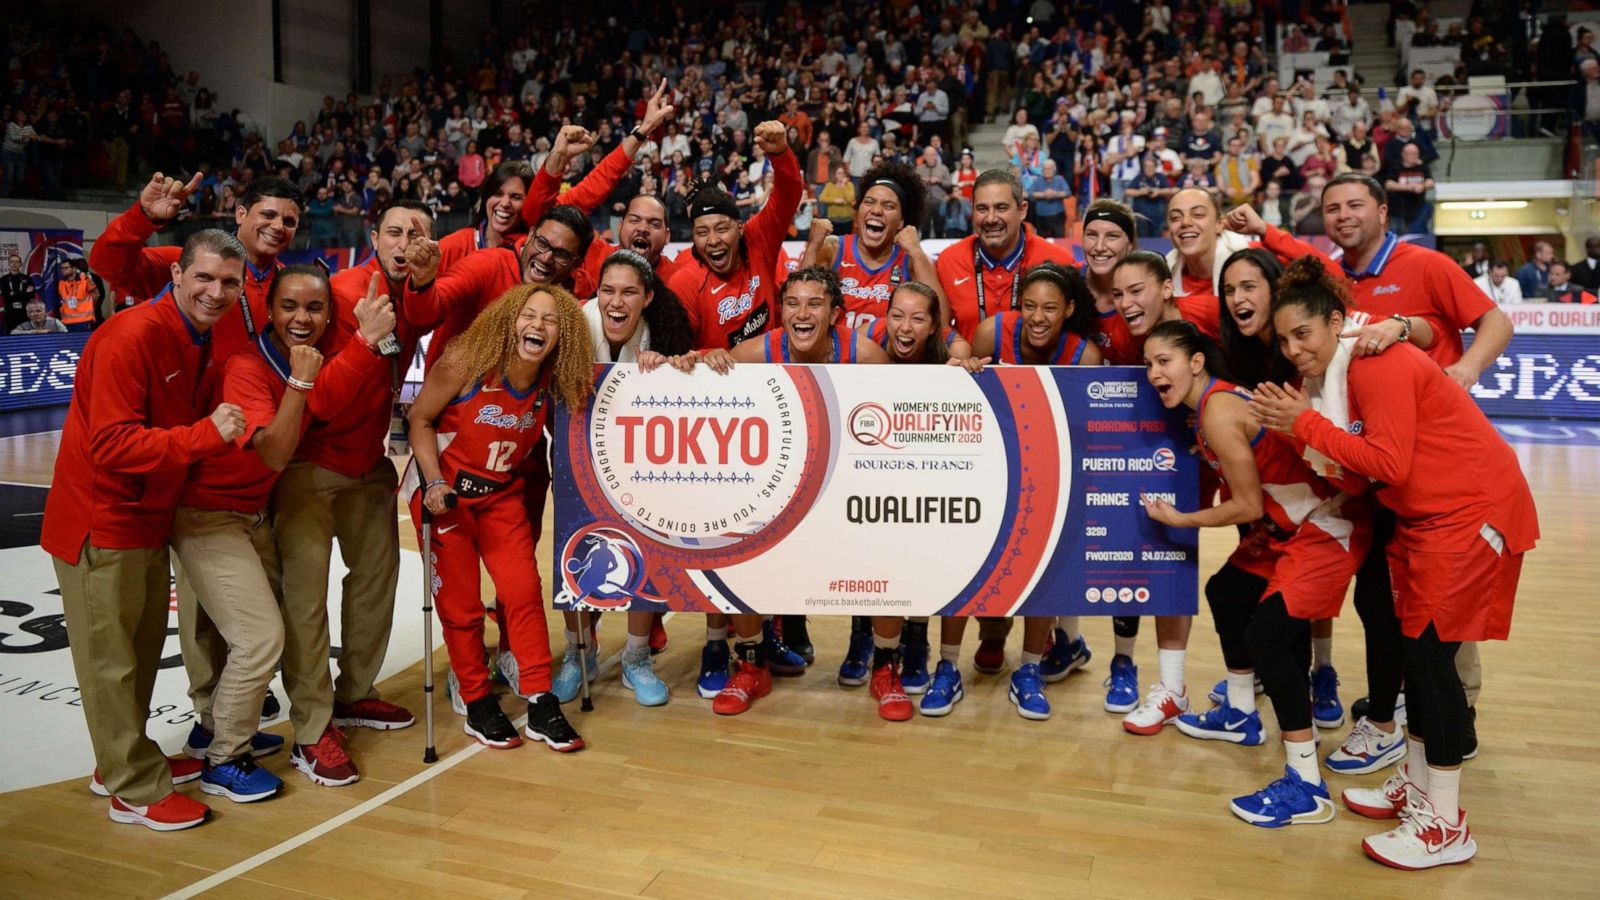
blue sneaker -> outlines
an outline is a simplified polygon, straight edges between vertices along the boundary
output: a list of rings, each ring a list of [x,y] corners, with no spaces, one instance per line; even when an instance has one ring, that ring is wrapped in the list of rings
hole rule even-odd
[[[1050,717],[1051,709],[1048,700],[1042,691],[1042,678],[1039,664],[1029,663],[1023,665],[1012,675],[1008,696],[1023,718],[1033,720],[1046,720]]]
[[[1236,743],[1245,746],[1258,746],[1264,743],[1262,724],[1258,710],[1246,714],[1230,705],[1225,701],[1202,714],[1191,712],[1179,716],[1175,723],[1178,730],[1191,737],[1204,740],[1218,740]]]
[[[204,759],[207,751],[214,737],[213,733],[197,722],[193,726],[183,749],[185,755],[194,759]],[[251,738],[250,747],[250,756],[258,758],[270,755],[282,749],[285,743],[285,737],[257,731]]]
[[[703,648],[699,676],[697,682],[697,693],[702,699],[712,700],[728,685],[731,654],[726,640],[708,640]]]
[[[1044,682],[1053,684],[1064,679],[1074,671],[1082,667],[1093,657],[1083,637],[1068,641],[1064,629],[1056,628],[1054,632],[1054,644],[1044,656],[1040,665],[1041,674]]]
[[[775,623],[770,617],[763,621],[762,629],[763,633],[762,652],[766,660],[769,671],[777,675],[798,675],[803,673],[807,667],[807,662],[803,656],[790,648],[776,633]]]
[[[268,799],[276,795],[282,786],[282,781],[266,769],[257,765],[249,755],[215,766],[207,765],[201,777],[200,789],[203,793],[226,797],[234,802],[245,803]]]
[[[1312,672],[1311,685],[1314,724],[1319,728],[1330,729],[1341,727],[1345,720],[1344,708],[1339,700],[1337,692],[1339,681],[1336,671],[1332,665],[1326,665]]]
[[[1296,824],[1322,824],[1332,821],[1335,815],[1335,808],[1330,799],[1325,782],[1309,785],[1290,767],[1286,765],[1284,776],[1256,793],[1235,798],[1230,805],[1232,812],[1248,823],[1262,827],[1274,828]]]
[[[1139,685],[1137,668],[1130,657],[1120,654],[1113,657],[1109,675],[1102,684],[1108,688],[1103,707],[1107,712],[1121,714],[1129,712],[1136,708],[1140,700]]]
[[[575,645],[569,643],[564,652],[561,668],[552,683],[552,691],[560,703],[567,703],[578,697],[581,691],[583,675],[578,668],[578,652]],[[599,678],[597,649],[592,646],[585,654],[589,681],[591,685]]]
[[[1207,696],[1213,704],[1220,704],[1224,702],[1227,696],[1227,682],[1225,677],[1215,685]],[[1254,676],[1254,692],[1258,697],[1265,691],[1258,674]]]
[[[920,711],[923,716],[940,717],[948,714],[956,703],[960,701],[964,695],[962,680],[959,670],[948,660],[941,659],[938,663],[929,685],[920,702]]]
[[[1336,774],[1351,775],[1369,774],[1404,759],[1407,753],[1407,746],[1403,730],[1398,725],[1393,733],[1387,733],[1373,725],[1369,719],[1362,717],[1356,723],[1342,745],[1326,758],[1327,767]]]
[[[625,649],[621,658],[621,679],[624,686],[633,690],[637,701],[643,706],[650,707],[663,705],[667,703],[669,696],[668,686],[653,672],[652,658],[647,645],[634,649]]]
[[[911,644],[902,644],[899,649],[901,656],[901,685],[906,694],[914,696],[923,694],[927,691],[931,678],[928,670],[929,646],[926,642],[919,641]]]
[[[838,675],[838,682],[841,686],[850,687],[860,686],[866,683],[870,675],[874,646],[873,635],[870,630],[853,629],[851,635],[846,657],[841,664]]]

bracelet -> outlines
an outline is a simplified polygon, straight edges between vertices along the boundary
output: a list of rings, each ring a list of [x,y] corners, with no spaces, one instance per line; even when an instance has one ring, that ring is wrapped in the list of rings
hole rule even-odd
[[[1408,342],[1412,330],[1412,326],[1408,318],[1398,314],[1389,317],[1393,320],[1399,321],[1402,325],[1402,332],[1399,338],[1399,342]]]
[[[628,134],[642,143],[648,142],[648,136],[635,126]]]
[[[423,488],[424,493],[425,493],[435,486],[448,486],[449,482],[443,479],[435,479],[424,483]]]
[[[314,386],[314,382],[300,380],[290,375],[287,379],[288,387],[299,392],[308,392],[312,390]]]

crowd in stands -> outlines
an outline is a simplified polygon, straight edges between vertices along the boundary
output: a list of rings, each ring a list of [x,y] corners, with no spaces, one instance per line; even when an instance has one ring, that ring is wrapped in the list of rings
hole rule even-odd
[[[623,21],[532,2],[524,29],[486,32],[480,44],[437,67],[384,76],[371,96],[328,97],[283,137],[268,137],[240,111],[225,108],[192,71],[180,77],[158,44],[121,29],[44,17],[5,26],[10,75],[5,99],[4,194],[60,197],[66,188],[94,183],[123,188],[157,161],[207,173],[187,217],[194,224],[229,218],[244,184],[265,173],[286,174],[307,193],[305,240],[311,247],[360,245],[369,213],[396,196],[433,206],[448,229],[472,220],[483,184],[505,163],[544,164],[561,124],[580,124],[596,133],[595,146],[567,161],[564,182],[572,184],[624,139],[643,115],[648,97],[664,78],[675,115],[646,138],[629,172],[593,216],[602,233],[634,193],[659,192],[678,213],[696,179],[720,179],[747,216],[761,208],[770,189],[770,171],[749,133],[754,123],[773,116],[784,122],[809,184],[791,233],[803,239],[814,216],[846,229],[863,174],[877,161],[896,160],[914,168],[931,190],[924,235],[956,237],[966,232],[975,164],[963,150],[973,127],[986,119],[1008,121],[1003,150],[1028,186],[1035,228],[1050,235],[1068,234],[1075,211],[1102,194],[1126,199],[1141,215],[1145,234],[1162,233],[1165,198],[1181,187],[1204,186],[1226,203],[1252,202],[1268,222],[1302,234],[1319,231],[1318,191],[1335,174],[1355,169],[1379,176],[1394,198],[1392,214],[1407,231],[1427,231],[1439,90],[1420,72],[1382,99],[1360,92],[1361,74],[1342,71],[1320,92],[1308,82],[1280,83],[1270,58],[1274,50],[1319,49],[1345,60],[1350,48],[1335,0],[1281,3],[1259,10],[1247,2],[1156,0],[1146,4],[965,1],[946,4],[836,2],[811,5],[712,5],[693,17],[669,6],[628,7]],[[1400,0],[1390,16],[1418,23],[1412,42],[1460,42],[1472,73],[1493,62],[1514,76],[1569,77],[1586,58],[1594,61],[1595,114],[1600,117],[1600,59],[1589,38],[1563,48],[1565,32],[1489,8],[1440,36],[1426,6]],[[687,220],[673,216],[674,239],[686,239]]]

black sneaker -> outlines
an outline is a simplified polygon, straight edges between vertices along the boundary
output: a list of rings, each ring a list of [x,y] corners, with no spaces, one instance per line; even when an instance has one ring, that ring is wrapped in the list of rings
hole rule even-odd
[[[260,719],[264,725],[278,718],[281,714],[281,703],[272,690],[268,687],[263,703]]]
[[[781,618],[781,639],[789,648],[803,657],[808,665],[814,663],[815,659],[814,645],[809,637],[806,615],[786,615]]]
[[[585,742],[563,715],[559,702],[553,693],[547,691],[539,694],[527,704],[528,718],[525,733],[529,739],[541,741],[557,752],[571,752],[585,749]]]
[[[498,749],[514,748],[522,743],[516,729],[499,705],[498,697],[492,693],[468,703],[464,731],[484,745]]]
[[[1462,756],[1463,760],[1471,760],[1478,756],[1479,749],[1476,731],[1476,707],[1469,707],[1466,725]]]
[[[1365,696],[1354,701],[1350,708],[1351,721],[1354,722],[1366,717],[1370,703],[1370,698]]]

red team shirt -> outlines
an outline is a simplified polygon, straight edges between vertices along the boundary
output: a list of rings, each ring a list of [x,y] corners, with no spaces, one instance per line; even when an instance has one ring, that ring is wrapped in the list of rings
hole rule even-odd
[[[995,350],[998,363],[1023,366],[1023,317],[1020,313],[1002,312],[995,315]],[[1057,346],[1045,365],[1078,365],[1087,342],[1081,337],[1063,328]]]
[[[1228,562],[1269,582],[1262,598],[1281,592],[1291,616],[1308,619],[1337,616],[1349,582],[1365,557],[1371,541],[1370,521],[1365,504],[1317,476],[1306,464],[1296,443],[1282,434],[1260,428],[1251,443],[1262,491],[1263,515],[1242,538]],[[1213,378],[1207,385],[1195,415],[1202,420],[1207,403],[1219,393],[1230,393],[1248,401],[1249,393],[1228,382]],[[1197,427],[1196,434],[1204,461],[1220,482],[1223,466]]]
[[[466,396],[455,399],[440,413],[436,427],[444,449],[440,456],[441,476],[454,485],[459,473],[464,472],[492,481],[508,485],[518,477],[518,471],[542,436],[546,415],[547,392],[543,382],[536,382],[525,394],[519,394],[503,379],[491,374],[480,379]],[[463,496],[463,500],[471,502],[472,498]]]
[[[837,255],[832,268],[839,277],[845,305],[845,325],[853,329],[864,323],[873,323],[886,317],[890,300],[895,289],[899,284],[912,280],[910,258],[900,246],[894,245],[889,259],[876,269],[870,268],[860,254],[857,235],[846,235],[840,239]]]
[[[93,332],[77,365],[76,384],[62,432],[53,485],[47,495],[40,544],[50,555],[76,566],[84,541],[102,549],[148,549],[165,544],[191,464],[228,446],[209,417],[202,377],[208,362],[208,336],[195,331],[167,292],[152,301],[117,314]]]
[[[791,151],[768,158],[775,174],[773,193],[767,204],[744,225],[743,236],[745,248],[739,268],[725,278],[699,265],[679,269],[668,286],[682,301],[696,335],[695,349],[729,349],[776,326],[778,287],[774,280],[784,239],[801,196],[802,188],[798,166]]]
[[[981,250],[975,235],[958,240],[941,252],[936,262],[936,269],[956,322],[956,330],[970,343],[980,320],[999,312],[1013,309],[1013,287],[1027,269],[1042,262],[1055,262],[1069,267],[1076,264],[1070,252],[1025,231],[1015,248],[1003,260],[992,260]],[[979,308],[979,289],[975,271],[980,262],[983,267],[983,309]],[[1020,303],[1020,290],[1014,299]]]

